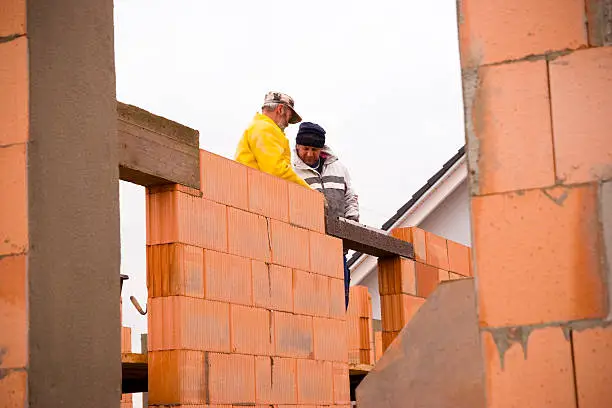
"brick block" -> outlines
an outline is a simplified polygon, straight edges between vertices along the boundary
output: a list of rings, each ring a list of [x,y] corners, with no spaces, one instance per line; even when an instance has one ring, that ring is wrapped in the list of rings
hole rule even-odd
[[[234,161],[211,153],[204,150],[200,150],[200,188],[205,198],[230,206],[242,209],[248,209],[247,167]]]
[[[170,191],[161,193],[147,195],[147,244],[152,245],[178,242],[219,251],[227,251],[227,213],[226,206],[202,198],[198,198],[179,191]]]
[[[18,371],[8,370],[7,372],[3,372],[3,376],[0,379],[0,403],[3,408],[19,408],[26,407],[28,399],[27,380],[27,373],[24,371]]]
[[[474,136],[478,145],[477,162],[477,184],[473,189],[476,194],[487,194],[524,189],[551,186],[555,181],[548,81],[546,61],[526,62],[487,67],[479,70],[479,86],[476,99],[473,103],[474,109],[468,119],[478,131]],[[516,106],[522,106],[518,111]]]
[[[406,294],[416,295],[416,280],[415,261],[408,259],[395,256],[394,257],[380,258],[378,262],[379,292],[381,295],[405,293]]]
[[[310,263],[311,271],[318,274],[340,279],[344,278],[343,249],[342,240],[328,235],[315,232],[310,232]]]
[[[371,299],[368,290],[368,286],[354,285],[349,288],[349,304],[348,308],[347,313],[350,316],[367,317],[365,318],[371,317],[372,313],[370,299]]]
[[[313,324],[312,317],[296,315],[280,312],[272,312],[275,344],[275,352],[277,356],[285,357],[304,358],[313,358]]]
[[[162,298],[148,298],[147,305],[147,325],[148,329],[147,346],[147,351],[162,350],[163,319]]]
[[[398,335],[400,331],[387,332],[389,331],[383,331],[382,334],[382,349],[383,353],[392,343]]]
[[[307,230],[292,226],[288,224],[275,220],[270,221],[272,249],[272,262],[280,265],[303,270],[310,270],[309,241],[309,233]]]
[[[329,278],[330,287],[329,310],[329,317],[339,319],[345,319],[346,317],[345,295],[344,288],[344,283],[343,279],[339,279]]]
[[[383,349],[382,332],[374,332],[374,340],[375,348],[374,346],[375,352],[375,360],[373,361],[377,362],[381,358],[383,353]]]
[[[193,297],[204,297],[204,270],[203,252],[202,248],[181,244],[164,244],[160,245],[147,246],[147,286],[149,297],[170,296],[182,295]]]
[[[427,260],[426,264],[439,268],[447,270],[449,266],[448,261],[448,255],[446,239],[430,232],[426,232]]]
[[[343,363],[333,363],[332,369],[333,383],[333,400],[334,404],[350,404],[350,392],[349,369],[347,364]]]
[[[0,373],[3,369],[18,368],[25,368],[28,364],[28,334],[27,289],[26,255],[0,257]]]
[[[0,184],[0,191],[11,197],[0,200],[0,240],[0,255],[24,253],[28,247],[28,233],[26,163],[26,144],[18,144],[13,146],[5,147],[0,149]],[[2,44],[3,47],[10,44]]]
[[[333,397],[333,376],[332,363],[320,361],[299,359],[297,362],[297,378],[298,400],[298,404],[311,404],[328,405],[332,403]]]
[[[6,37],[17,34],[25,34],[26,26],[26,4],[25,0],[8,0],[3,3],[2,14],[0,17],[0,37]]]
[[[612,389],[609,385],[612,381],[612,326],[590,328],[578,331],[573,331],[572,336],[573,351],[578,399],[578,406],[582,408],[591,408],[612,406]]]
[[[228,208],[228,240],[229,252],[233,254],[266,262],[269,262],[271,255],[267,221],[265,217],[254,214],[237,209],[232,208]]]
[[[121,329],[121,352],[124,353],[130,353],[132,348],[131,345],[132,336],[131,329],[132,328],[123,326]]]
[[[316,316],[328,316],[330,309],[330,293],[329,278],[323,276],[295,269],[293,275],[294,313]]]
[[[345,321],[333,319],[315,317],[313,320],[314,358],[318,360],[323,360],[341,362],[348,362],[347,334],[347,325]]]
[[[427,251],[426,244],[425,231],[419,228],[415,227],[403,227],[391,230],[391,236],[399,239],[413,244],[415,259],[417,261],[425,263],[427,262]]]
[[[322,193],[299,185],[294,183],[288,183],[289,213],[289,223],[314,231],[321,233],[325,233],[324,202],[324,197]]]
[[[447,240],[448,253],[449,261],[449,271],[457,273],[464,276],[470,276],[470,261],[471,263],[469,247],[460,244],[449,240]]]
[[[147,195],[157,194],[167,192],[180,192],[185,193],[194,197],[200,198],[204,196],[200,190],[189,187],[179,184],[164,184],[161,185],[146,187],[145,191]]]
[[[209,397],[210,403],[217,404],[253,404],[255,401],[255,357],[245,355],[208,353],[208,377]]]
[[[550,62],[550,74],[552,113],[554,132],[555,159],[557,178],[565,183],[580,183],[595,180],[612,178],[612,138],[609,133],[612,126],[612,117],[609,113],[609,107],[612,103],[612,84],[610,80],[612,69],[612,48],[604,47],[575,52]]]
[[[482,337],[484,351],[486,379],[485,386],[489,407],[542,407],[575,408],[575,394],[570,343],[564,336],[563,330],[557,326],[530,331],[518,329],[499,329],[498,335],[501,343],[497,346],[491,333],[483,332]],[[525,338],[525,344],[521,347],[520,338]]]
[[[402,294],[396,295],[387,295],[381,296],[381,305],[382,325],[383,331],[401,331],[405,325],[409,323],[412,318],[425,301],[425,299],[413,296]]]
[[[249,211],[274,219],[286,222],[290,221],[289,220],[288,182],[278,177],[270,175],[261,171],[249,168],[248,171],[248,185]]]
[[[587,36],[584,24],[585,5],[581,0],[542,0],[535,2],[527,0],[517,0],[511,3],[500,0],[467,0],[459,3],[459,34],[462,67],[472,67],[510,60],[521,59],[528,56],[576,48],[587,45]]]
[[[0,146],[3,146],[26,142],[29,138],[29,95],[28,40],[25,36],[3,44],[0,48],[0,88],[3,92],[0,96],[0,104],[3,108],[0,112]],[[19,24],[17,16],[10,16],[11,10],[5,10],[6,1],[4,1],[2,11],[0,15],[0,37],[5,36],[1,33],[5,30],[7,22]],[[11,0],[9,8],[22,8],[25,14],[25,0]],[[7,176],[12,175],[3,170],[2,175]],[[6,35],[11,35],[17,33],[14,31]],[[8,17],[9,21],[4,20]]]
[[[171,351],[156,351],[147,353],[148,359],[149,380],[148,403],[152,405],[197,404],[206,402],[205,352],[196,351],[173,350]]]
[[[297,400],[297,388],[296,383],[297,367],[297,363],[295,359],[274,357],[256,357],[256,403],[261,404],[296,404]]]
[[[274,346],[271,312],[267,310],[253,307],[236,305],[231,305],[230,309],[231,321],[231,351],[242,354],[265,355],[272,355]]]
[[[369,352],[371,348],[371,339],[372,335],[371,324],[371,319],[363,317],[349,316],[346,322],[347,326],[347,330],[349,354],[349,362],[356,364],[370,364],[370,359]]]
[[[204,257],[205,289],[205,297],[208,299],[248,305],[252,305],[251,262],[249,259],[214,251],[204,250]]]
[[[479,299],[479,318],[482,325],[494,327],[534,324],[553,321],[567,321],[604,317],[607,313],[606,287],[602,281],[603,272],[601,266],[602,250],[597,213],[597,187],[593,185],[584,185],[569,188],[565,187],[543,190],[531,190],[523,192],[472,198],[473,233],[478,271],[477,287]]]
[[[447,281],[451,280],[450,274],[449,272],[442,269],[438,269],[438,281],[440,282]]]
[[[417,262],[415,266],[416,280],[416,292],[417,296],[425,298],[435,291],[438,285],[439,281],[439,277],[438,268],[428,265]]]
[[[358,361],[351,358],[351,354],[355,359],[359,354],[355,352],[360,349],[360,319],[368,319],[366,318],[361,318],[357,316],[353,315],[348,315],[346,322],[347,322],[347,342],[350,354],[349,355],[349,360],[356,363]]]
[[[276,265],[272,265],[257,261],[252,261],[253,285],[253,301],[255,306],[275,310],[293,312],[293,271],[289,268],[283,267]]]
[[[186,350],[213,351],[230,352],[230,325],[229,304],[187,297],[171,296],[173,297],[152,298],[149,307],[150,318],[148,344],[151,351],[182,349]]]

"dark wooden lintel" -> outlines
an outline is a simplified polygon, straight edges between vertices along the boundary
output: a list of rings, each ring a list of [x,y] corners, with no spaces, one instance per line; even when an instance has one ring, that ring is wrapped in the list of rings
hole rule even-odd
[[[117,102],[119,159],[120,179],[144,186],[150,186],[175,183],[198,189],[200,185],[199,160],[199,132],[183,125],[155,115],[137,107]]]
[[[326,217],[326,233],[343,240],[344,248],[378,257],[399,256],[414,259],[414,253],[412,244],[408,242],[400,240],[387,234],[383,231],[368,227],[358,223],[349,220]]]

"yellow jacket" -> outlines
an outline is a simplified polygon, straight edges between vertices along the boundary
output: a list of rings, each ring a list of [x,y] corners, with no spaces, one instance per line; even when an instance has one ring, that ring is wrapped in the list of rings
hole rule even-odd
[[[235,155],[235,160],[240,163],[309,188],[311,187],[301,178],[297,175],[292,166],[291,161],[291,151],[288,139],[283,132],[272,119],[265,115],[257,113],[249,126],[245,131],[238,145]]]

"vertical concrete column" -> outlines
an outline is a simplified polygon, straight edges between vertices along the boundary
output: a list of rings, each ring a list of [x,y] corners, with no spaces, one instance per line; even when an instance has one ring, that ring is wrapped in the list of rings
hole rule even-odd
[[[119,255],[118,168],[116,158],[116,122],[112,0],[102,0],[45,2],[41,1],[0,0],[0,208],[0,405],[12,407],[68,407],[76,406],[107,407],[118,406],[120,398],[120,322],[116,299],[119,292]]]
[[[612,46],[612,3],[608,0],[544,0],[538,1],[464,0],[457,3],[470,179],[472,223],[479,320],[487,380],[487,407],[525,406],[588,407],[612,405],[612,390],[608,384],[612,370],[612,328],[605,322],[610,313],[609,287],[612,240],[612,132]]]

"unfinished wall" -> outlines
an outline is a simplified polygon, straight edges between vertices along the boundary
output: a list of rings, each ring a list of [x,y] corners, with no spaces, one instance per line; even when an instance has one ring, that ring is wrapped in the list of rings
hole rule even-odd
[[[364,364],[369,365],[374,364],[375,359],[372,320],[372,302],[371,297],[366,286],[350,286],[349,303],[346,319],[347,320],[348,356],[348,360],[350,364]]]
[[[381,258],[378,262],[379,291],[381,296],[382,331],[382,347],[385,351],[403,328],[442,281],[458,279],[471,276],[470,248],[416,227],[405,227],[392,230],[391,236],[413,243],[415,260],[398,257]]]
[[[612,3],[607,0],[562,0],[518,1],[464,0],[459,2],[459,26],[470,178],[473,242],[479,318],[486,371],[487,407],[552,407],[583,408],[612,406],[612,327],[605,320],[610,314],[610,266],[612,258],[612,76]]]
[[[324,234],[323,198],[321,194],[284,181],[201,150],[201,191],[175,186],[149,189],[147,193],[147,272],[149,328],[149,406],[173,405],[222,406],[240,405],[343,406],[349,404],[348,364],[344,302],[342,250],[342,241]]]
[[[118,174],[116,156],[116,122],[112,0],[39,2],[16,0],[0,0],[0,407],[44,407],[81,406],[85,400],[91,408],[120,406],[120,325],[116,297],[119,292],[119,237]]]

